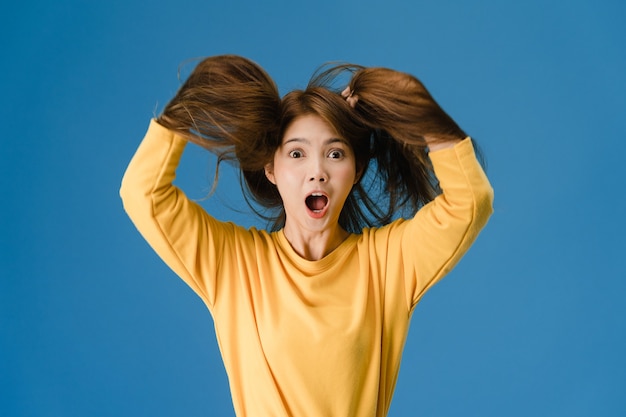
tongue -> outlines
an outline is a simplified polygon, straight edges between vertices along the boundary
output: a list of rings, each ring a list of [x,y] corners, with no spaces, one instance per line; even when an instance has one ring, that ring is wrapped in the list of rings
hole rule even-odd
[[[312,210],[322,210],[325,206],[327,202],[327,198],[324,196],[309,196],[306,200],[307,207]]]

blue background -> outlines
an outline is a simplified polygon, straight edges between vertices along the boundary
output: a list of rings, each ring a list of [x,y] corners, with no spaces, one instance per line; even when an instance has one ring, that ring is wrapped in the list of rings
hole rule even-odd
[[[225,373],[219,356],[210,316],[201,302],[153,253],[125,216],[118,195],[119,181],[153,114],[158,113],[178,88],[177,67],[189,58],[234,52],[257,61],[273,76],[283,93],[304,86],[316,66],[333,59],[394,68],[418,75],[442,106],[482,145],[488,161],[488,173],[496,191],[495,214],[473,248],[454,271],[426,296],[415,312],[390,416],[626,416],[626,305],[624,159],[624,112],[626,108],[626,3],[619,1],[327,1],[160,1],[114,0],[97,2],[62,0],[4,4],[0,22],[1,120],[0,183],[2,194],[0,225],[0,416],[224,416],[233,415]],[[209,189],[215,159],[194,146],[184,156],[177,183],[193,198],[203,198]],[[202,202],[214,216],[248,225],[261,224],[248,214],[231,210],[242,206],[232,174],[225,174],[216,196]]]

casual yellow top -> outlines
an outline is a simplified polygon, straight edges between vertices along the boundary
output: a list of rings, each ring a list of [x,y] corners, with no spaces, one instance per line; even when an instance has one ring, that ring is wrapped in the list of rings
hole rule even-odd
[[[308,261],[296,254],[281,231],[270,233],[217,221],[172,184],[186,141],[153,120],[122,181],[121,194],[126,211],[140,232],[163,260],[201,297],[213,316],[218,341],[229,380],[233,403],[237,416],[312,416],[316,417],[385,416],[390,406],[411,315],[414,307],[425,292],[451,269],[468,249],[491,214],[493,191],[475,156],[471,141],[467,139],[450,148],[430,153],[443,193],[424,207],[410,220],[398,220],[382,228],[365,229],[361,235],[352,235],[331,253],[319,261]]]

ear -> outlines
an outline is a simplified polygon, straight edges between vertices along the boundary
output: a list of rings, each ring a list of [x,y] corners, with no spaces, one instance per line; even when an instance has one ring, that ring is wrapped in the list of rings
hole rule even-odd
[[[273,163],[269,163],[265,165],[264,170],[266,178],[273,184],[276,185],[276,183],[273,168]]]
[[[356,185],[361,179],[361,177],[363,173],[363,169],[356,171],[355,179],[354,180],[353,185]]]

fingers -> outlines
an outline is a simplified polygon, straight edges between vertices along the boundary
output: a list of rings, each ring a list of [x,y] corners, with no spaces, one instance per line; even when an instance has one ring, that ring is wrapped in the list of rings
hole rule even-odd
[[[358,96],[354,95],[347,98],[346,100],[351,107],[354,108],[358,101]]]
[[[353,94],[355,93],[352,91],[348,85],[341,93],[342,97],[344,97],[348,103],[353,109],[358,101],[358,96]]]

